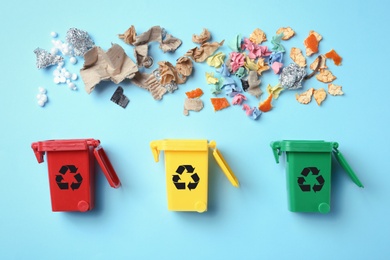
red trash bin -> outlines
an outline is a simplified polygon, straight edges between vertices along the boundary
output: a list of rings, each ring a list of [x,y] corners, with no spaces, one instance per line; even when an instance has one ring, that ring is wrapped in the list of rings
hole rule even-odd
[[[84,212],[93,209],[94,205],[94,157],[97,160],[111,187],[116,188],[120,187],[120,181],[106,154],[101,146],[99,140],[91,139],[72,139],[70,140],[51,140],[32,143],[32,147],[39,163],[44,162],[44,154],[47,153],[48,170],[52,208],[52,211],[79,211]]]

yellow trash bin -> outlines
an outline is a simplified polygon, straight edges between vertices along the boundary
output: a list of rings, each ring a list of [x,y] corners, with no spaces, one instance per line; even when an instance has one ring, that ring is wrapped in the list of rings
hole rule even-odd
[[[168,202],[168,209],[174,211],[196,211],[200,213],[207,211],[208,185],[208,154],[209,148],[213,149],[213,156],[222,170],[233,186],[238,187],[239,183],[236,177],[220,153],[216,148],[216,144],[214,141],[200,140],[172,140],[169,139],[165,140],[152,141],[150,144],[156,163],[159,161],[159,154],[161,150],[165,151],[165,157],[166,179]]]

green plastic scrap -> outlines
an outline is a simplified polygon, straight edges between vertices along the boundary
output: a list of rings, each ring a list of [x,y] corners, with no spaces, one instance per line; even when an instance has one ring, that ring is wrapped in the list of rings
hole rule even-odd
[[[228,44],[228,45],[232,50],[236,52],[240,52],[241,50],[241,46],[242,38],[241,34],[239,34],[235,36]]]
[[[273,44],[272,51],[277,52],[285,52],[285,49],[282,44],[281,46],[281,41],[284,34],[283,33],[279,33],[281,34],[278,34],[272,37],[271,43]]]

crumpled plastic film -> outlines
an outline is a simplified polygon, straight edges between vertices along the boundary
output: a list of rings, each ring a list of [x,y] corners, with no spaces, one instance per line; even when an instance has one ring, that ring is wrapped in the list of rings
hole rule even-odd
[[[130,79],[134,77],[138,70],[136,65],[126,54],[121,46],[117,44],[112,44],[112,47],[105,53],[100,47],[96,46],[91,49],[85,53],[84,58],[85,62],[83,67],[80,71],[80,74],[83,80],[85,85],[85,89],[88,94],[91,93],[97,84],[104,80],[110,80],[116,84],[118,84],[127,78]]]
[[[302,81],[305,77],[306,73],[305,69],[300,67],[297,64],[293,63],[283,68],[282,71],[280,75],[279,82],[282,86],[283,88],[290,89],[295,89],[302,88]]]
[[[219,52],[207,58],[207,61],[206,61],[208,65],[213,67],[217,68],[221,67],[224,62],[224,60],[226,56],[223,52]]]
[[[244,67],[240,67],[235,73],[236,76],[241,79],[247,75],[247,71]]]
[[[275,61],[275,62],[272,63],[271,67],[273,71],[275,74],[279,74],[280,73],[282,66],[283,68],[283,63]]]
[[[63,57],[62,57],[58,55],[53,55],[47,51],[43,49],[39,48],[36,48],[33,52],[35,53],[36,57],[36,67],[39,69],[45,68],[59,63],[59,62],[63,61]]]
[[[267,92],[272,95],[273,99],[278,99],[278,98],[280,94],[284,89],[284,88],[279,85],[281,84],[277,84],[277,85],[273,87],[269,84],[268,84],[267,88]]]
[[[203,62],[215,52],[219,47],[223,45],[224,41],[224,40],[219,43],[217,42],[208,43],[210,42],[203,43],[200,47],[196,47],[189,50],[188,49],[187,53],[184,55],[190,57],[196,62]]]
[[[132,25],[122,34],[118,34],[118,37],[124,41],[124,42],[128,44],[133,45],[133,44],[136,40],[136,31],[134,26]]]
[[[237,34],[239,35],[236,35],[233,39],[228,42],[228,47],[234,51],[234,52],[238,52],[242,50],[241,49],[242,38],[241,34]]]
[[[180,75],[187,77],[191,75],[192,73],[193,68],[193,64],[191,60],[187,57],[181,57],[177,59],[176,64],[176,69]]]
[[[203,109],[204,106],[203,101],[197,98],[186,98],[184,104],[184,109],[183,114],[187,116],[189,115],[189,111],[193,111],[198,112]]]
[[[255,63],[256,62],[248,57],[245,58],[245,63],[244,65],[247,70],[252,71],[257,71],[258,69],[258,65]]]
[[[214,77],[214,73],[210,72],[206,72],[205,75],[207,84],[215,84],[219,82],[218,78]]]
[[[239,93],[235,95],[232,100],[232,104],[235,105],[240,105],[246,100],[248,99],[242,94]]]
[[[255,44],[260,44],[265,41],[267,41],[267,39],[266,35],[261,29],[257,28],[251,33],[249,40]]]
[[[248,93],[256,97],[257,98],[259,98],[262,94],[263,93],[259,86],[261,82],[262,81],[258,78],[257,73],[256,71],[250,71],[248,75],[248,81],[249,87],[247,90]]]
[[[285,49],[281,43],[281,40],[283,36],[283,33],[279,34],[278,34],[272,37],[271,44],[272,42],[273,46],[271,49],[276,52],[285,52]]]
[[[264,46],[258,45],[250,41],[249,39],[245,38],[243,43],[242,45],[242,49],[244,50],[248,50],[249,52],[248,56],[252,59],[255,59],[259,57],[263,57],[271,55],[271,52],[269,51],[267,46]]]
[[[236,72],[240,67],[244,66],[245,62],[245,57],[243,53],[235,52],[231,52],[230,55],[230,63],[232,70],[232,72]]]
[[[217,72],[221,74],[221,76],[225,77],[229,77],[231,75],[229,70],[227,66],[225,65],[227,64],[222,64],[221,67],[216,70]]]
[[[257,74],[260,75],[262,74],[262,72],[269,70],[270,67],[268,65],[263,58],[259,58],[257,62]]]
[[[202,34],[197,35],[193,34],[192,37],[192,41],[195,43],[202,44],[206,42],[211,38],[211,34],[210,33],[205,27],[202,32],[200,33]]]
[[[67,32],[66,37],[66,41],[73,46],[73,50],[75,55],[78,56],[82,56],[89,50],[94,46],[94,42],[86,31],[75,28],[70,28]]]

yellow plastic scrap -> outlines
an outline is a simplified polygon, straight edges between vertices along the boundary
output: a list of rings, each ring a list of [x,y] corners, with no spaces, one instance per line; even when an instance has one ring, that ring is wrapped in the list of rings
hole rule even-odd
[[[278,99],[278,98],[280,94],[284,89],[280,84],[278,84],[273,87],[269,84],[268,84],[267,88],[267,92],[273,96],[273,99]]]
[[[283,27],[279,28],[276,32],[277,35],[283,33],[282,41],[283,40],[287,40],[291,38],[295,35],[295,31],[290,27]]]
[[[293,47],[292,47],[290,52],[290,56],[291,58],[295,63],[301,67],[305,67],[306,65],[306,58],[303,56],[302,52],[299,48]]]
[[[335,96],[342,95],[345,93],[342,90],[342,86],[337,85],[333,84],[328,84],[328,92],[329,94]]]
[[[212,72],[208,73],[207,71],[205,74],[207,83],[210,84],[215,84],[219,82],[218,78],[214,77],[214,73]]]
[[[327,95],[325,90],[322,88],[321,88],[317,90],[314,90],[314,97],[318,105],[320,106],[321,104],[325,99]]]
[[[265,41],[267,41],[267,39],[266,35],[261,29],[257,28],[252,32],[252,33],[249,38],[250,41],[256,44],[260,44]]]
[[[324,55],[320,55],[321,56],[321,60],[320,64],[318,68],[320,70],[327,69],[328,67],[326,65],[326,57]],[[314,71],[317,68],[319,60],[319,56],[310,64],[310,69]]]
[[[262,72],[269,70],[270,68],[267,63],[266,64],[263,58],[258,58],[257,65],[258,69],[257,67],[257,72],[259,76],[260,74],[261,76]]]
[[[249,70],[250,71],[258,71],[258,64],[256,64],[254,60],[251,59],[247,56],[245,59],[245,65],[244,63],[245,68]]]
[[[296,94],[296,99],[299,103],[303,104],[307,104],[311,102],[312,96],[314,92],[314,88],[310,88],[310,89],[300,94]]]
[[[223,52],[219,52],[213,55],[206,59],[208,60],[206,61],[208,65],[213,67],[217,68],[221,67],[224,62],[224,60],[226,56]]]
[[[205,27],[200,35],[197,35],[193,34],[192,37],[192,41],[195,43],[202,44],[208,41],[211,37],[210,33]]]
[[[184,55],[190,57],[196,62],[203,62],[216,51],[219,47],[223,45],[224,41],[224,40],[219,43],[218,42],[214,42],[210,43],[210,42],[203,43],[200,47],[196,47],[189,50],[188,49],[187,53]]]
[[[321,82],[325,83],[329,83],[336,79],[336,75],[335,77],[329,70],[327,70],[323,69],[325,70],[320,70],[320,73],[316,75],[317,80],[319,80]]]

